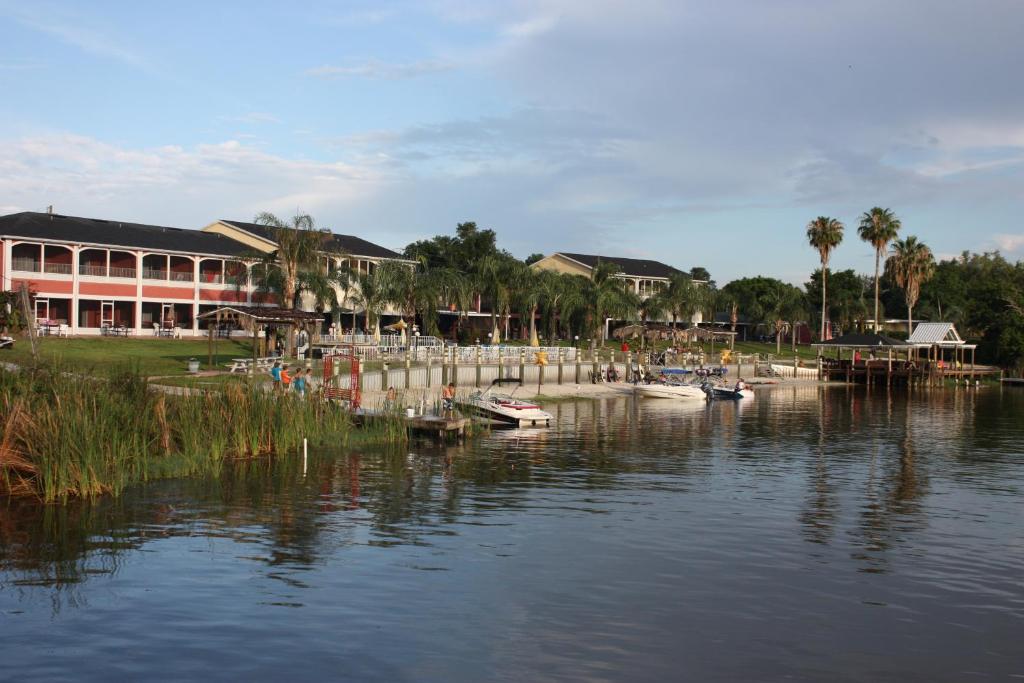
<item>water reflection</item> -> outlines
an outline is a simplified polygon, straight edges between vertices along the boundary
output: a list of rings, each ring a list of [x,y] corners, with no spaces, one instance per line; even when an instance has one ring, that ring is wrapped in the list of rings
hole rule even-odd
[[[557,622],[568,631],[591,628],[597,615],[618,614],[619,631],[590,635],[594,642],[658,643],[651,626],[673,633],[696,619],[741,631],[751,618],[814,623],[826,614],[864,620],[850,605],[901,605],[922,614],[945,604],[943,619],[993,628],[976,610],[1002,595],[1002,624],[1024,621],[1019,575],[1024,568],[1019,497],[1024,479],[1020,419],[1024,393],[805,386],[762,391],[754,401],[709,404],[619,399],[555,403],[556,430],[495,431],[470,444],[439,448],[421,443],[396,452],[323,450],[313,453],[306,472],[295,458],[232,464],[218,479],[154,483],[97,503],[45,508],[24,500],[6,500],[0,518],[0,608],[8,614],[33,613],[44,600],[52,613],[89,611],[97,593],[92,583],[136,585],[140,563],[159,575],[196,567],[211,581],[231,575],[232,603],[220,606],[246,619],[269,607],[314,610],[323,602],[359,606],[358,620],[393,619],[390,592],[437,584],[426,574],[460,576],[448,600],[468,614],[491,605],[474,623],[494,637],[498,628],[515,628],[491,597],[506,591],[512,577],[493,563],[516,562],[530,583],[516,582],[516,599],[540,615],[561,604]],[[706,586],[682,604],[662,600],[694,586]],[[590,572],[586,581],[567,570],[582,561]],[[999,653],[1004,641],[999,634],[987,647]],[[855,590],[851,572],[871,582]],[[598,596],[592,581],[615,590]],[[794,639],[818,637],[798,628]]]

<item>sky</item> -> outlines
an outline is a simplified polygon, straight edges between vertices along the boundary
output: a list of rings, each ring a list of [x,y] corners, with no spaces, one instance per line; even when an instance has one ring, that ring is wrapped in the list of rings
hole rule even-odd
[[[311,213],[319,225],[397,249],[470,220],[498,232],[499,244],[517,256],[564,251],[658,259],[685,270],[700,264],[720,283],[759,273],[802,284],[819,263],[804,234],[807,221],[824,214],[847,225],[831,267],[873,271],[873,251],[855,236],[859,216],[874,206],[888,207],[940,257],[997,249],[1012,259],[1024,258],[1024,3],[1020,0],[673,0],[338,2],[65,2],[0,0],[0,214],[29,210],[193,228],[221,219],[250,220],[258,211]]]

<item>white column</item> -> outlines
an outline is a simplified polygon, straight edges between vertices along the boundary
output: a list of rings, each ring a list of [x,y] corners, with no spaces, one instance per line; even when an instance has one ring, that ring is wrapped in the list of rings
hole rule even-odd
[[[194,295],[192,309],[192,326],[193,336],[198,335],[198,321],[197,317],[199,312],[199,291],[200,281],[199,268],[201,259],[197,257],[193,257],[193,262],[194,266],[193,273]]]
[[[137,336],[141,333],[142,325],[141,319],[142,315],[143,263],[144,253],[140,251],[135,251],[136,263],[136,290],[135,313],[135,333]]]
[[[12,259],[12,244],[11,240],[3,239],[3,289],[6,291],[10,291],[12,287],[11,279]]]
[[[81,246],[72,246],[72,290],[69,314],[69,324],[72,334],[77,334],[78,330],[79,308],[80,253],[81,251]]]

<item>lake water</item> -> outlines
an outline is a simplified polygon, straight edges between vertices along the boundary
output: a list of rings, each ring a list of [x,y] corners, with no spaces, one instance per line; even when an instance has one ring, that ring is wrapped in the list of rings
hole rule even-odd
[[[805,386],[768,389],[746,404],[701,405],[620,399],[555,404],[558,426],[546,431],[495,432],[468,445],[443,449],[416,444],[400,453],[312,451],[306,475],[296,456],[238,467],[218,479],[158,482],[91,505],[44,508],[19,500],[0,507],[0,678],[87,680],[630,681],[932,681],[1005,680],[1024,676],[1024,391],[997,388],[895,392],[858,388]]]

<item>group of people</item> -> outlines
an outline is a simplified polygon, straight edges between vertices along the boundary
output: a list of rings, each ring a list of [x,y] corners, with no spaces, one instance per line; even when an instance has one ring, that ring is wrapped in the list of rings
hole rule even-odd
[[[312,392],[315,388],[315,382],[312,369],[308,368],[304,371],[298,367],[293,375],[289,371],[289,364],[276,360],[270,371],[274,386],[275,393],[286,393],[293,390],[301,397],[305,396],[307,392]]]

